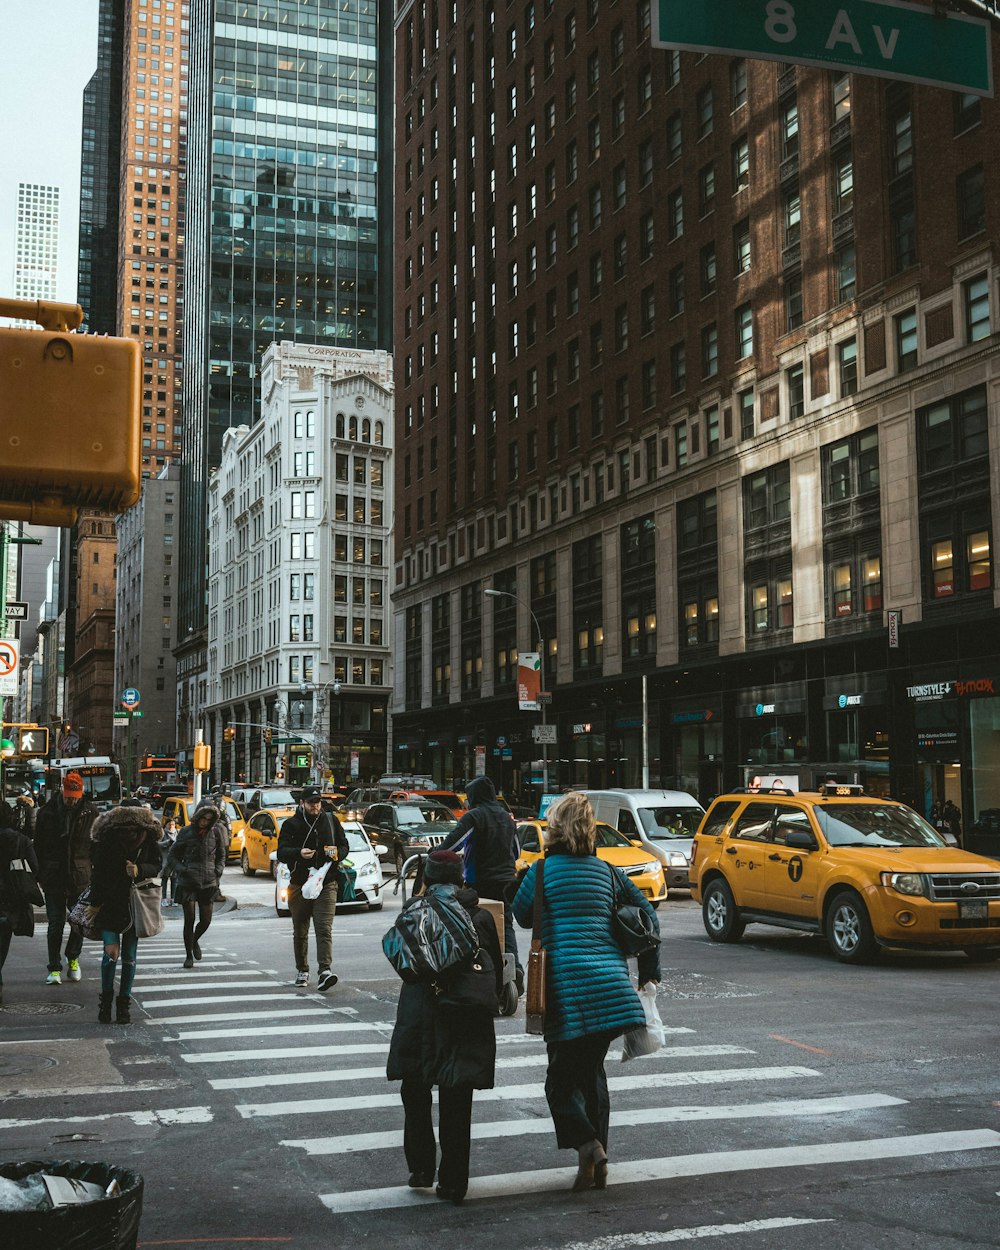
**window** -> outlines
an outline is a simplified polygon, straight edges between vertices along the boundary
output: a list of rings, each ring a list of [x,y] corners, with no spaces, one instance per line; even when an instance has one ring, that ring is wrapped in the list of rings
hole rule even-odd
[[[714,122],[714,109],[712,88],[708,85],[698,93],[696,102],[698,121],[698,134],[699,140],[706,138],[712,133]]]
[[[741,58],[731,62],[730,71],[731,109],[734,111],[747,103],[747,72],[746,61]]]
[[[657,386],[656,377],[656,361],[651,359],[643,362],[641,368],[641,398],[643,411],[653,408],[656,403]]]
[[[784,193],[783,202],[784,242],[786,247],[793,245],[799,241],[800,233],[801,209],[800,196],[798,186]]]
[[[670,271],[668,278],[668,295],[669,313],[672,318],[684,312],[685,305],[685,277],[684,264],[679,264]]]
[[[671,392],[675,394],[683,391],[686,386],[686,358],[685,343],[681,341],[673,345],[670,350],[671,382]]]
[[[858,387],[857,342],[854,337],[837,344],[837,355],[841,398],[857,393]]]
[[[684,225],[683,212],[683,190],[678,188],[668,195],[668,220],[669,224],[668,235],[671,241],[675,240],[683,234]]]
[[[958,210],[958,236],[961,241],[985,230],[985,198],[983,166],[980,164],[960,174],[957,180]]]
[[[790,470],[788,460],[744,477],[743,481],[744,501],[744,522],[747,530],[759,530],[775,523],[787,521],[790,516]]]
[[[860,496],[879,491],[879,469],[878,432],[876,428],[871,428],[826,446],[822,449],[824,504],[835,504]]]
[[[911,192],[890,205],[890,228],[893,250],[893,259],[896,273],[917,264],[915,213],[914,202]]]
[[[702,349],[702,372],[704,379],[716,376],[718,372],[718,337],[717,326],[713,323],[701,329]]]
[[[954,133],[958,135],[980,124],[981,120],[981,102],[979,96],[966,93],[954,93]]]
[[[804,367],[801,363],[786,369],[786,379],[788,391],[789,409],[789,417],[794,420],[804,415],[805,408],[804,397]]]
[[[949,597],[955,593],[954,574],[953,545],[950,539],[936,542],[931,544],[931,561],[932,593],[934,598]]]
[[[844,74],[832,80],[832,108],[833,122],[836,123],[850,117],[851,109],[851,90],[850,75]]]
[[[753,389],[741,391],[737,398],[740,421],[740,435],[742,441],[753,437],[755,432],[755,399]]]
[[[716,253],[714,243],[708,243],[700,251],[700,271],[702,296],[708,295],[715,290],[717,276]]]
[[[748,302],[737,308],[735,315],[736,337],[736,359],[743,359],[751,356],[753,352],[753,326],[752,309]]]
[[[686,422],[680,422],[674,428],[675,467],[679,469],[685,467],[688,462],[688,428]]]
[[[715,167],[713,163],[702,168],[699,174],[699,213],[702,218],[714,210],[716,187]]]
[[[801,273],[787,275],[784,281],[784,296],[785,328],[788,333],[800,327],[803,322],[803,294]]]
[[[988,276],[984,273],[962,284],[966,342],[970,344],[988,337],[991,332]]]
[[[735,224],[733,228],[734,272],[738,274],[749,271],[751,262],[750,218],[745,218]]]
[[[791,577],[776,576],[765,579],[753,579],[748,591],[749,623],[752,635],[756,636],[774,630],[789,630],[794,624],[792,585]]]
[[[799,120],[797,104],[797,100],[793,98],[782,105],[781,112],[781,151],[782,159],[786,159],[797,154],[799,149]]]
[[[710,456],[714,454],[719,450],[720,442],[719,409],[718,405],[713,405],[705,410],[706,444],[706,454]]]
[[[682,151],[682,121],[681,114],[678,110],[667,119],[667,152],[668,164],[681,158]]]
[[[733,188],[734,193],[749,185],[749,143],[746,136],[742,136],[732,145],[732,166]]]
[[[966,539],[966,583],[969,591],[988,590],[992,587],[989,531],[985,529],[968,535]]]
[[[918,331],[917,312],[915,308],[895,316],[894,323],[897,371],[901,373],[916,367],[918,360]]]
[[[853,205],[853,155],[849,151],[836,157],[834,165],[834,212],[838,213],[846,211]]]
[[[640,296],[640,331],[643,336],[652,333],[655,329],[655,288],[651,285],[643,289]]]
[[[921,473],[930,473],[985,456],[988,451],[986,393],[984,387],[977,387],[918,411],[918,456]]]
[[[854,243],[850,243],[839,248],[836,253],[837,299],[841,303],[854,299],[856,294],[856,251]]]

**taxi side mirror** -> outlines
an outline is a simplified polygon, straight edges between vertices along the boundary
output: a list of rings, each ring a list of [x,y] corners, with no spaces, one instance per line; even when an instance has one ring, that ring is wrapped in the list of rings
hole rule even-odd
[[[816,840],[810,832],[800,829],[789,830],[785,838],[785,846],[789,849],[805,851],[809,852],[817,849],[818,845]]]

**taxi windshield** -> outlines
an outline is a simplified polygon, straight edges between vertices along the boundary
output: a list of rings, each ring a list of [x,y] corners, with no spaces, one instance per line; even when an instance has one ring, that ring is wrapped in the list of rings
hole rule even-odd
[[[606,824],[598,823],[596,827],[596,846],[604,848],[612,847],[634,849],[633,844],[623,835]]]
[[[663,806],[651,808],[638,808],[638,815],[646,836],[652,840],[689,839],[693,837],[704,814],[701,808],[695,807],[674,808]]]
[[[370,849],[370,844],[364,832],[352,827],[347,827],[345,831],[350,851],[366,851]]]
[[[929,824],[915,812],[905,806],[884,804],[824,804],[815,804],[813,810],[825,838],[830,846],[915,847],[944,847],[946,844]]]

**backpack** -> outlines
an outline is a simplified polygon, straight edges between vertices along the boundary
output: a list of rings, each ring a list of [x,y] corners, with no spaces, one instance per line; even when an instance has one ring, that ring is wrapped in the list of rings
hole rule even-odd
[[[471,918],[456,898],[453,886],[450,892],[444,893],[437,891],[413,898],[403,907],[392,928],[382,937],[383,952],[400,977],[408,983],[431,978],[470,962],[479,948],[478,936]]]

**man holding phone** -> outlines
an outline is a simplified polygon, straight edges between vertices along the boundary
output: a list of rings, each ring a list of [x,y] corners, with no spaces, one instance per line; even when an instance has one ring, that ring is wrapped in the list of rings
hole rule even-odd
[[[315,932],[319,990],[324,993],[337,983],[338,978],[332,971],[332,926],[339,889],[339,866],[349,855],[349,843],[337,817],[322,811],[321,792],[317,787],[308,787],[303,791],[300,807],[281,824],[276,857],[290,868],[288,903],[293,925],[293,945],[297,974],[295,982],[297,987],[307,987],[309,980],[308,944],[310,924]],[[313,868],[324,872],[317,897],[304,898],[302,890]]]

